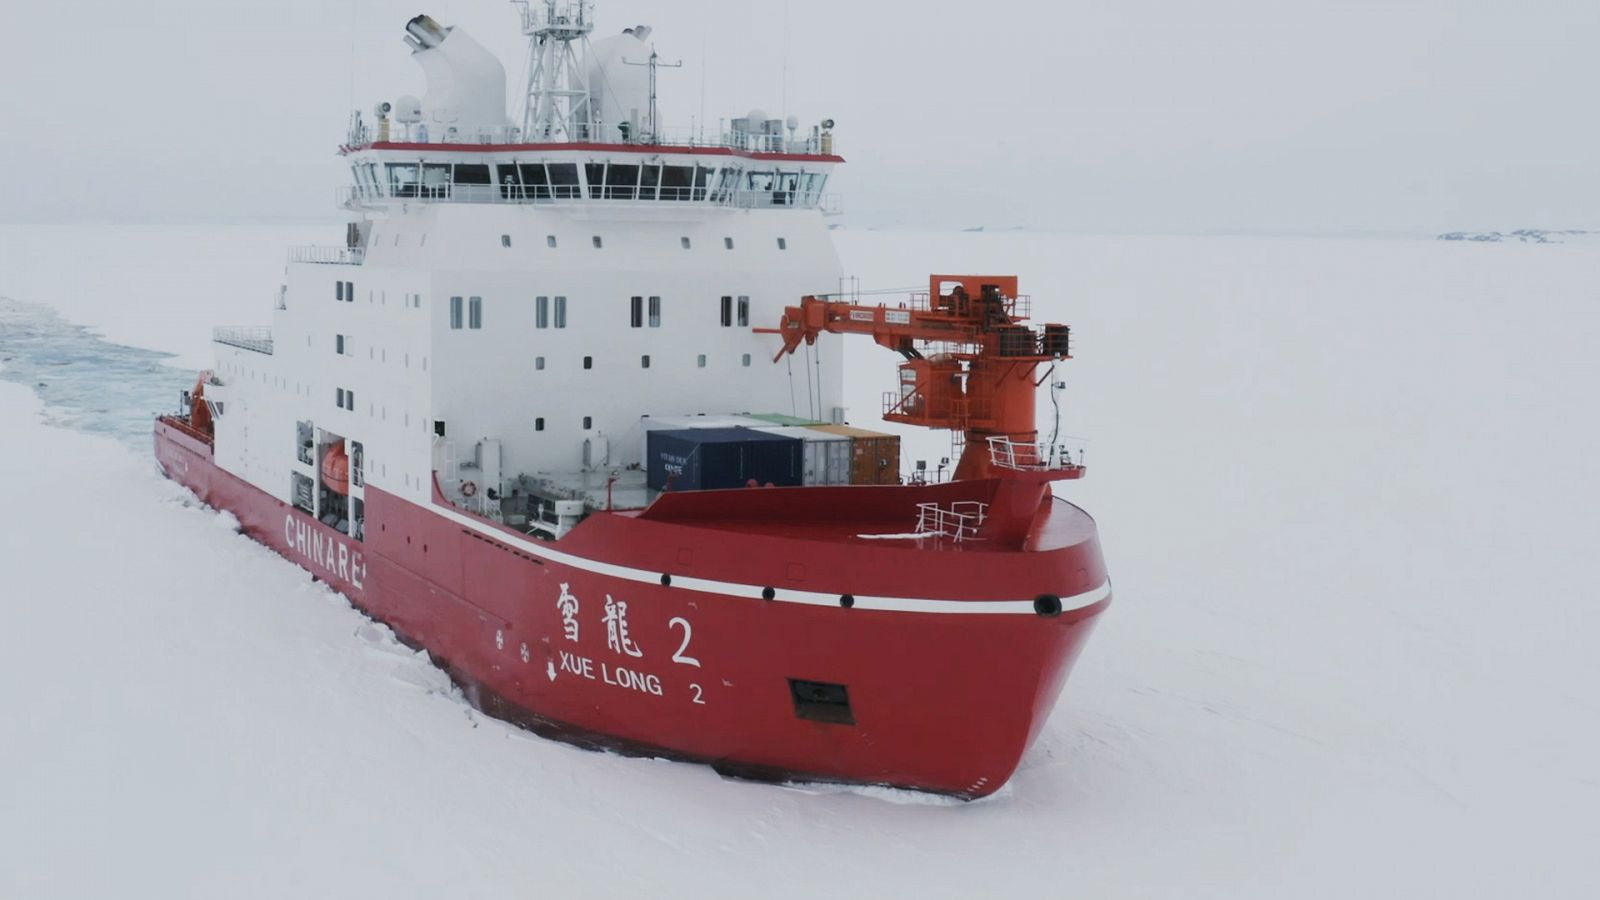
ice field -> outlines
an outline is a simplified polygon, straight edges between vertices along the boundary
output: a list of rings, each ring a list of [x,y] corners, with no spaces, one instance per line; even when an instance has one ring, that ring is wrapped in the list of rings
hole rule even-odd
[[[0,226],[0,710],[0,897],[1009,896],[1137,897],[1594,896],[1600,883],[1592,836],[1600,831],[1600,605],[1593,560],[1600,535],[1600,246],[1373,240],[1142,237],[836,230],[845,268],[869,287],[924,286],[929,272],[1018,273],[1037,317],[1072,324],[1077,357],[1063,368],[1064,432],[1089,438],[1088,478],[1061,491],[1096,517],[1116,594],[1042,736],[1002,794],[971,805],[887,791],[780,787],[723,780],[705,767],[596,754],[539,739],[470,710],[444,677],[295,566],[250,542],[155,471],[147,415],[170,406],[209,356],[212,324],[266,324],[288,244],[340,241],[337,224],[263,227]],[[871,426],[897,357],[860,340],[849,354],[851,421]],[[937,459],[944,439],[922,436],[913,455]]]

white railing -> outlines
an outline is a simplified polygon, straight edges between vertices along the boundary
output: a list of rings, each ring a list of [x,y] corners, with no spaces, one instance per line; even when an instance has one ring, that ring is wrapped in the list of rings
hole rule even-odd
[[[315,245],[306,245],[288,248],[288,262],[295,263],[360,265],[364,262],[365,248],[319,246]]]
[[[702,187],[621,188],[595,186],[589,198],[585,197],[581,185],[538,186],[510,184],[504,185],[445,184],[441,185],[408,185],[386,193],[372,188],[347,185],[336,189],[336,205],[348,209],[397,202],[500,204],[547,204],[579,202],[671,204],[704,204],[741,209],[776,208],[819,209],[825,215],[838,215],[841,209],[840,196],[834,193],[811,193],[800,191],[747,190],[731,191]],[[345,262],[340,259],[306,259],[293,261],[316,262]],[[336,248],[294,248],[322,253]]]
[[[992,465],[999,468],[1021,471],[1068,471],[1084,467],[1085,441],[1079,438],[1062,439],[1053,444],[1019,441],[1003,436],[987,437]]]
[[[919,514],[916,533],[925,535],[949,537],[959,541],[976,537],[986,518],[987,504],[979,501],[953,501],[947,509],[936,502],[917,503]]]
[[[519,127],[510,125],[489,129],[464,130],[403,124],[391,121],[386,132],[371,123],[364,123],[346,137],[350,147],[361,148],[377,143],[435,145],[521,145],[551,143],[592,143],[650,147],[694,149],[726,149],[746,153],[792,154],[817,156],[836,154],[833,136],[817,134],[794,138],[783,135],[738,131],[727,129],[708,135],[703,128],[658,128],[654,134],[630,131],[627,140],[618,124],[578,125],[576,133],[555,140],[524,135]]]
[[[213,342],[269,355],[274,352],[271,328],[254,325],[253,327],[217,327],[213,329]]]

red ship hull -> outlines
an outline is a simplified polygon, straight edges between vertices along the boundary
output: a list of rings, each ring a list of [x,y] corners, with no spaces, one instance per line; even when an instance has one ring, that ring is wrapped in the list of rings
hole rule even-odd
[[[764,489],[666,495],[646,512],[594,513],[558,543],[539,541],[450,505],[440,497],[425,507],[366,485],[366,539],[356,541],[214,465],[210,440],[180,420],[164,416],[155,423],[155,451],[163,470],[209,505],[235,514],[244,532],[334,586],[360,608],[433,656],[479,709],[546,735],[587,745],[709,763],[719,770],[752,777],[882,784],[978,798],[1003,786],[1042,726],[1110,593],[1093,523],[1080,509],[1046,496],[1022,550],[974,549],[974,542],[929,549],[924,541],[855,539],[850,533],[905,533],[904,511],[919,502],[969,499],[995,488],[989,481],[917,486]]]

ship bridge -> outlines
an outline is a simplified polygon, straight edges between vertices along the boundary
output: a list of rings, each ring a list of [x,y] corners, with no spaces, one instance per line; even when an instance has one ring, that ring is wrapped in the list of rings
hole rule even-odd
[[[770,117],[759,108],[708,129],[673,130],[662,126],[657,97],[658,71],[680,65],[662,62],[648,39],[652,30],[640,25],[590,43],[594,9],[588,0],[517,2],[530,44],[529,77],[520,125],[505,115],[506,74],[498,60],[466,34],[421,15],[408,22],[405,38],[428,80],[427,94],[377,103],[370,122],[357,110],[341,151],[351,163],[352,184],[340,191],[340,204],[355,211],[399,203],[590,203],[694,204],[738,208],[792,208],[837,212],[837,198],[825,190],[833,167],[844,160],[834,152],[833,121],[824,119],[801,133],[798,119]]]

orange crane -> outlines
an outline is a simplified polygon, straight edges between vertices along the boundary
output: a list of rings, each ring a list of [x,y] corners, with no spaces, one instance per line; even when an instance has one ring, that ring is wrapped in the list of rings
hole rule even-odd
[[[930,275],[928,294],[918,294],[899,306],[861,305],[814,296],[803,297],[798,306],[787,306],[778,328],[754,328],[755,332],[781,335],[783,344],[773,361],[816,341],[820,333],[863,334],[906,357],[899,367],[899,391],[885,394],[883,416],[888,421],[952,430],[966,439],[953,478],[961,480],[1030,472],[1039,482],[1081,477],[1084,467],[1056,460],[1037,449],[1036,390],[1049,373],[1035,380],[1039,365],[1070,358],[1070,328],[1056,323],[1036,328],[1021,323],[1029,318],[1028,297],[1018,295],[1017,276]]]

